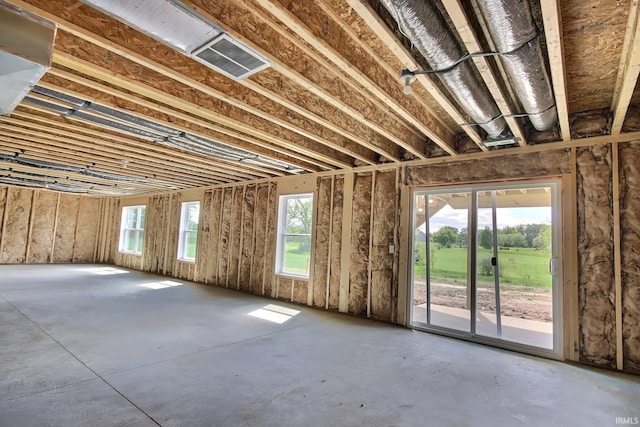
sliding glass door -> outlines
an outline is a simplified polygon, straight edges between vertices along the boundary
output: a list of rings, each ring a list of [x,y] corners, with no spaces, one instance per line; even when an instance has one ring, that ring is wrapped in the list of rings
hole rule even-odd
[[[558,181],[537,181],[514,184],[473,186],[439,189],[420,189],[413,192],[413,213],[411,326],[509,347],[522,347],[520,350],[559,356],[560,343],[559,306],[560,267],[558,263],[559,243]]]

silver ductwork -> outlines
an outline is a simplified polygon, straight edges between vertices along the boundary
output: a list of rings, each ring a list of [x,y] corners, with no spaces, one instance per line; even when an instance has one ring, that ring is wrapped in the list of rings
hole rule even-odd
[[[431,1],[419,0],[380,0],[398,23],[401,30],[409,39],[423,56],[433,70],[444,70],[436,74],[464,111],[471,117],[473,121],[481,126],[491,138],[497,138],[505,131],[506,123],[484,83],[477,77],[468,61],[458,63],[464,53],[437,7]]]
[[[511,80],[514,91],[535,129],[539,131],[547,130],[553,127],[557,120],[557,115],[554,98],[544,61],[539,40],[528,1],[524,0],[517,1],[511,0],[478,0],[478,4],[484,17],[492,39],[500,55],[505,68]]]

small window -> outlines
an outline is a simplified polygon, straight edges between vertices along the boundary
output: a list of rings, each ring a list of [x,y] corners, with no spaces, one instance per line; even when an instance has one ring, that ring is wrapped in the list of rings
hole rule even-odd
[[[144,226],[145,222],[146,206],[131,206],[129,207],[123,207],[122,212],[121,229],[119,246],[119,250],[122,252],[136,254],[142,254],[144,237]]]
[[[309,271],[311,251],[311,243],[313,208],[313,194],[308,194],[281,196],[279,206],[276,270],[277,274],[287,274],[309,278]]]
[[[195,261],[197,242],[197,236],[200,212],[200,202],[186,202],[182,204],[178,254],[178,260]]]

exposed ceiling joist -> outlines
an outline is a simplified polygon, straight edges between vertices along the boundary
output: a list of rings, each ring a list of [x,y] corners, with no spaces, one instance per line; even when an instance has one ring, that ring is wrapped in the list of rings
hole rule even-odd
[[[621,133],[623,123],[626,116],[633,93],[637,83],[640,70],[640,26],[639,19],[640,15],[639,0],[632,0],[630,6],[627,26],[623,48],[611,105],[611,110],[613,114],[613,120],[611,128],[611,134],[614,135]]]
[[[567,99],[566,74],[565,72],[562,22],[560,6],[559,0],[541,0],[540,2],[544,24],[544,29],[547,48],[552,81],[562,140],[567,141],[571,140]]]
[[[118,105],[106,101],[105,95],[110,95],[122,100],[127,100],[148,110],[171,118],[172,122],[182,120],[192,133],[199,133],[194,128],[203,130],[202,137],[212,137],[232,147],[253,151],[260,155],[286,162],[305,170],[314,171],[321,170],[311,159],[303,160],[292,157],[289,152],[276,146],[269,145],[256,138],[251,137],[245,134],[216,124],[182,112],[159,103],[153,102],[147,99],[86,78],[76,74],[54,67],[49,72],[42,85],[46,85],[51,75],[64,79],[67,88],[72,84],[76,84],[86,92],[91,91],[92,98],[99,102],[104,102],[117,109]]]
[[[330,41],[321,40],[317,34],[296,16],[279,3],[271,0],[257,0],[256,2],[270,12],[310,45],[326,57],[341,70],[384,104],[390,107],[397,114],[451,155],[456,155],[453,140],[453,134],[447,132],[446,128],[434,117],[414,102],[412,97],[406,97],[401,92],[401,88],[397,81],[397,75],[393,80],[391,88],[388,76],[384,81],[373,81],[367,74],[368,64],[361,61],[349,62],[345,57],[349,52],[341,52],[337,49],[346,49],[347,45],[339,46],[337,41],[335,47],[330,45]],[[426,158],[424,147],[421,141],[401,140],[393,140],[404,149],[419,158]],[[340,19],[331,11],[330,6],[326,5],[321,9],[336,22]],[[345,31],[357,44],[359,39],[349,32]],[[318,17],[319,10],[314,13]]]
[[[371,7],[365,0],[346,0],[349,5],[363,20],[381,40],[385,45],[398,59],[405,67],[414,70],[420,68],[420,66],[410,53],[400,42]],[[464,131],[484,152],[488,149],[481,144],[482,138],[478,132],[471,126],[466,125],[468,121],[434,82],[430,76],[420,74],[416,75],[416,79],[450,116],[462,127]],[[400,70],[398,70],[398,78],[400,75]]]
[[[527,144],[526,138],[518,121],[512,115],[511,102],[509,102],[500,83],[492,70],[487,58],[475,56],[473,60],[481,76],[495,101],[509,128],[521,147]],[[482,52],[481,45],[472,29],[462,5],[459,0],[451,0],[442,2],[447,12],[462,40],[466,49],[470,53],[477,53]]]

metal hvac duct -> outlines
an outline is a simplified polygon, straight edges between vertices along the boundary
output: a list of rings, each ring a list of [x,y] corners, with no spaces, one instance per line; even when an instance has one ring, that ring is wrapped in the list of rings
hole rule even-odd
[[[433,70],[445,70],[437,74],[440,79],[467,114],[486,131],[491,138],[498,138],[505,131],[506,123],[500,115],[500,111],[485,85],[475,74],[467,61],[457,64],[463,55],[462,50],[437,7],[430,0],[381,0],[382,4],[386,7],[399,24],[401,30],[409,39],[424,57]]]
[[[529,4],[527,0],[478,0],[478,4],[487,24],[489,31],[512,83],[515,93],[535,128],[539,131],[547,130],[553,127],[557,120],[557,115],[554,98],[549,79],[544,62],[536,27],[534,23]]]

